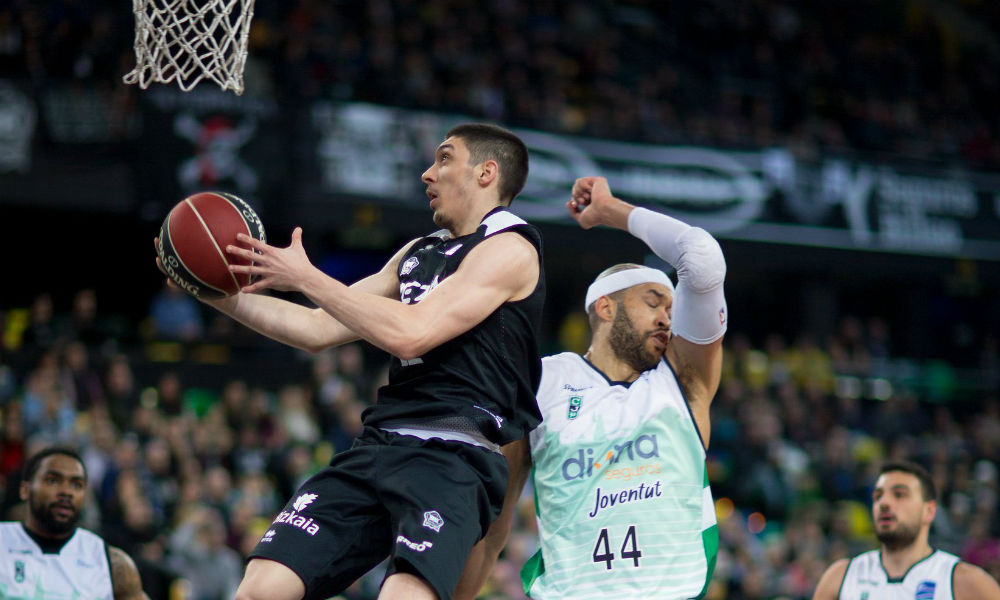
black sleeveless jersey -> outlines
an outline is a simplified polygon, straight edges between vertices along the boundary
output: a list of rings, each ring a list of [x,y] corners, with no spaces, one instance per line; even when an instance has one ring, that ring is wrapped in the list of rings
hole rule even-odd
[[[519,232],[536,247],[539,255],[539,279],[535,290],[523,300],[504,303],[483,321],[466,332],[442,344],[418,358],[406,361],[392,357],[388,384],[379,389],[376,404],[361,415],[365,425],[379,427],[417,425],[457,431],[478,432],[495,443],[502,444],[521,439],[542,421],[535,397],[541,374],[541,365],[537,340],[545,294],[544,273],[541,260],[541,239],[537,229],[507,210],[498,207],[488,214],[474,233],[455,238],[443,230],[415,242],[401,260],[398,269],[401,301],[407,304],[420,302],[426,294],[458,269],[463,259],[473,248],[491,235],[507,231]]]

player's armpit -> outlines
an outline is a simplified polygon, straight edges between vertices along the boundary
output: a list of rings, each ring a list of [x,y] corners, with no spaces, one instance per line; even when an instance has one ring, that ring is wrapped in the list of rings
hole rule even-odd
[[[832,564],[823,574],[814,592],[812,600],[837,600],[849,563],[849,559],[840,559]]]
[[[119,548],[112,546],[108,548],[114,596],[115,600],[150,600],[142,588],[140,576],[137,567],[129,555]]]
[[[969,563],[961,562],[956,565],[953,578],[953,596],[955,600],[1000,600],[1000,586],[997,581],[981,568]]]
[[[696,344],[677,336],[672,336],[666,357],[676,373],[696,423],[705,447],[709,445],[711,428],[710,409],[711,403],[718,389],[721,378],[723,351],[722,338],[708,344]]]
[[[693,402],[703,402],[707,405],[712,401],[720,383],[722,370],[723,342],[721,338],[708,344],[697,344],[675,335],[670,340],[670,349],[671,361],[685,385],[685,391],[690,395],[689,400]]]

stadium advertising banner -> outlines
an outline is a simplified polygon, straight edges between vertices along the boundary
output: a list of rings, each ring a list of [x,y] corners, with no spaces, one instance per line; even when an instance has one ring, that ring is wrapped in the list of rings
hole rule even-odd
[[[25,81],[0,80],[0,205],[13,204],[65,209],[94,209],[121,213],[129,209],[128,165],[118,157],[122,143],[133,132],[133,123],[115,112],[112,92],[87,84],[61,85],[53,82],[41,87]]]
[[[616,194],[633,203],[656,207],[706,229],[721,238],[778,243],[1000,260],[1000,176],[962,170],[944,171],[916,163],[874,163],[847,156],[829,156],[805,162],[783,148],[739,152],[687,146],[652,146],[517,130],[531,150],[531,172],[526,188],[513,208],[528,219],[571,222],[563,209],[573,179],[583,175],[605,175]],[[433,150],[451,126],[470,119],[459,116],[418,112],[373,105],[317,103],[311,114],[320,190],[323,195],[349,195],[420,206],[426,202],[418,176],[432,160]]]

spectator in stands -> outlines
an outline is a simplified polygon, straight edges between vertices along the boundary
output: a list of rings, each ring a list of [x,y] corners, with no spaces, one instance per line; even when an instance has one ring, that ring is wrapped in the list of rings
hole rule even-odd
[[[128,430],[131,420],[130,416],[132,410],[139,402],[139,393],[130,362],[127,356],[120,354],[110,358],[105,374],[105,392],[107,400],[107,412],[114,425],[120,431]]]
[[[179,288],[164,283],[160,293],[155,296],[150,306],[150,317],[152,321],[154,333],[160,339],[169,340],[190,341],[199,337],[204,330],[201,310],[199,302]]]
[[[168,561],[172,568],[183,574],[190,583],[191,600],[227,600],[233,597],[243,572],[242,560],[234,550],[225,545],[226,535],[226,526],[221,514],[211,508],[194,506],[182,518],[170,541],[171,557]]]

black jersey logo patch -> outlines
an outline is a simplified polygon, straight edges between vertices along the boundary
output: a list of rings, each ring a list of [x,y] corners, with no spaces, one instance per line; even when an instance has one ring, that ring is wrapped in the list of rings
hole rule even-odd
[[[400,271],[401,275],[406,275],[413,271],[419,264],[419,259],[416,257],[409,257],[403,264]]]
[[[434,510],[424,512],[423,517],[423,527],[430,529],[436,532],[440,532],[441,528],[446,523],[439,513]]]

